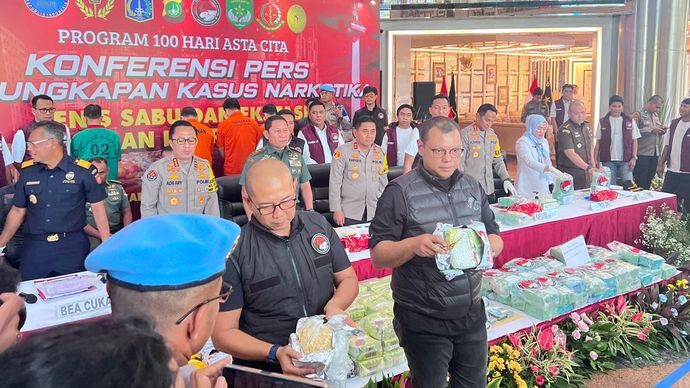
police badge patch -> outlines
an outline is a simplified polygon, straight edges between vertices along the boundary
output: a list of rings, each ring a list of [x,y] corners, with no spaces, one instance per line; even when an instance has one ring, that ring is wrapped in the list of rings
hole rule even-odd
[[[56,17],[60,15],[66,10],[70,0],[56,0],[52,1],[36,0],[23,0],[30,11],[37,15],[45,18],[49,18]]]
[[[191,6],[191,13],[196,22],[203,26],[213,26],[218,22],[222,13],[220,3],[216,0],[193,0]]]
[[[318,253],[324,255],[322,254],[327,254],[330,250],[330,242],[328,238],[324,234],[320,233],[316,233],[311,240],[311,245],[314,250]]]

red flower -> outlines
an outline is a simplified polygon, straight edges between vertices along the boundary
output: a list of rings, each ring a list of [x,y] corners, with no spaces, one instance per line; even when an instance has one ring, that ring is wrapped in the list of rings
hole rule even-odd
[[[530,368],[534,374],[539,373],[539,369],[536,365],[532,364],[531,363]]]
[[[559,370],[558,366],[553,365],[548,367],[550,373],[551,371],[552,375],[557,376],[559,372]]]
[[[647,334],[644,333],[644,332],[640,332],[637,334],[637,338],[642,341],[646,341],[647,339]]]
[[[511,344],[516,350],[520,350],[521,340],[521,335],[519,334],[517,334],[513,333],[515,334],[510,334],[507,336]]]
[[[642,319],[644,312],[638,312],[640,313],[633,314],[631,317],[632,322],[636,322]]]
[[[536,347],[535,349],[534,347],[531,351],[531,355],[534,357],[536,357],[537,353]]]
[[[616,300],[616,305],[619,313],[623,313],[627,308],[627,302],[624,296],[620,295]]]
[[[541,386],[542,385],[546,382],[545,381],[544,377],[537,375],[535,378],[537,385]]]
[[[538,336],[538,342],[540,349],[547,351],[550,351],[553,347],[554,337],[554,333],[550,330],[541,330]]]

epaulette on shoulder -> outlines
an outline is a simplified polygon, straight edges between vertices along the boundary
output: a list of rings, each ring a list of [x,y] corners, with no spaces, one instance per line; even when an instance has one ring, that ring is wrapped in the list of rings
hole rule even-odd
[[[254,151],[248,156],[251,157],[256,156],[262,154],[264,152],[264,148],[260,148],[260,149]]]
[[[36,164],[36,162],[32,159],[25,161],[21,164],[21,168],[23,169],[31,166]]]
[[[88,169],[92,166],[92,163],[86,160],[81,159],[77,159],[73,162],[77,165],[83,168]]]
[[[108,182],[117,184],[122,185],[122,183],[118,180],[108,180]]]

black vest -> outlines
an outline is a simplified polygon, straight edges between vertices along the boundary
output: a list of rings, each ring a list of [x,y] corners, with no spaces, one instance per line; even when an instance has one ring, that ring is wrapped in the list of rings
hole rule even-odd
[[[481,304],[481,272],[477,270],[466,270],[465,274],[448,281],[438,269],[433,258],[415,257],[393,271],[392,280],[393,296],[397,307],[440,320],[453,320],[463,318],[472,308]],[[420,166],[390,183],[401,187],[408,210],[403,232],[402,239],[433,232],[438,222],[464,226],[472,221],[481,221],[481,208],[484,194],[479,184],[474,178],[464,174],[454,177],[455,181],[447,191],[432,183],[434,178]]]
[[[332,244],[341,242],[331,239],[331,249],[324,255],[320,255],[311,246],[312,237],[318,233],[339,239],[324,217],[317,213],[298,211],[292,224],[291,236],[287,239],[275,236],[253,220],[242,228],[241,237],[227,269],[239,271],[244,297],[244,303],[239,325],[240,330],[268,343],[283,345],[288,343],[290,334],[294,332],[298,319],[307,316],[322,314],[326,303],[332,298],[334,291],[332,259]]]

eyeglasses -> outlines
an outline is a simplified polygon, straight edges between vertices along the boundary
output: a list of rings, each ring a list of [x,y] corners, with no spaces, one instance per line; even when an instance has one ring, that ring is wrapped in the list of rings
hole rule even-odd
[[[37,146],[37,145],[48,141],[52,139],[55,139],[55,137],[50,137],[41,140],[31,141],[27,141],[26,143],[26,147]]]
[[[276,205],[277,204],[271,204],[259,207],[255,205],[258,212],[262,215],[270,215],[274,213],[277,207],[283,210],[287,210],[295,207],[296,203],[296,198],[291,198],[286,200],[285,200]]]
[[[34,108],[34,109],[43,114],[54,113],[56,110],[56,108],[52,107],[50,108]]]
[[[194,137],[189,137],[191,138],[175,138],[170,140],[173,141],[180,145],[184,145],[186,143],[190,145],[194,145],[197,143],[198,139]]]
[[[376,94],[372,93],[368,93],[364,95],[363,96],[363,97],[368,98],[372,98],[376,97]]]
[[[429,148],[431,152],[433,158],[437,158],[438,159],[442,158],[446,155],[448,155],[452,158],[460,158],[464,150],[461,148],[455,148],[446,150],[446,149],[433,148]]]
[[[209,303],[219,299],[221,303],[225,303],[228,299],[231,294],[232,294],[233,290],[231,285],[225,282],[223,282],[220,295],[206,300],[200,303],[195,306],[182,316],[176,321],[176,326],[183,322],[186,318],[197,310],[201,307]]]

